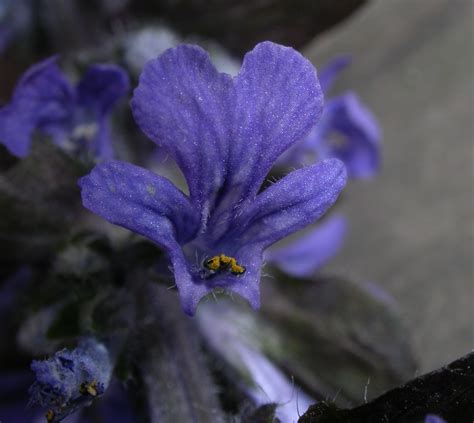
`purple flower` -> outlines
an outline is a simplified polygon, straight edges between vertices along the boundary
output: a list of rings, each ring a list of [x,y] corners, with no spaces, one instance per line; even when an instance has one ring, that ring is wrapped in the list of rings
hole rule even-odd
[[[185,176],[189,190],[189,196],[182,192],[168,180],[149,171],[123,162],[113,161],[101,164],[80,181],[84,206],[109,221],[147,237],[165,249],[169,255],[184,311],[192,316],[200,299],[217,287],[242,295],[256,309],[260,303],[259,284],[263,251],[272,244],[318,219],[336,200],[346,181],[345,165],[334,158],[291,173],[259,194],[262,183],[279,155],[294,143],[303,138],[316,123],[322,111],[324,101],[314,67],[295,50],[265,41],[246,55],[240,73],[234,78],[215,69],[206,52],[196,46],[184,45],[168,50],[158,58],[147,63],[132,101],[134,117],[140,127],[153,141],[162,146],[177,163]]]
[[[363,104],[355,93],[347,92],[342,95],[331,99],[326,102],[324,112],[319,123],[302,143],[297,144],[280,159],[280,163],[295,165],[314,163],[318,159],[335,157],[343,161],[347,168],[348,175],[353,178],[367,178],[373,176],[378,170],[380,162],[380,129],[374,116]],[[350,62],[347,55],[336,59],[327,66],[320,74],[321,87],[326,94],[337,76]]]
[[[31,367],[36,376],[36,380],[30,388],[31,403],[50,408],[51,412],[58,417],[67,416],[81,407],[90,405],[93,399],[103,394],[108,387],[112,373],[112,365],[109,353],[105,346],[91,338],[83,341],[73,352],[66,349],[59,351],[52,357],[46,360],[36,360],[32,362]]]
[[[127,92],[129,85],[128,76],[120,67],[113,65],[93,65],[88,68],[83,77],[76,86],[72,86],[56,64],[56,56],[45,60],[31,67],[22,77],[15,88],[11,102],[0,110],[0,143],[4,144],[11,153],[20,158],[28,155],[30,148],[32,136],[35,130],[52,137],[55,143],[77,154],[87,152],[94,157],[105,159],[112,157],[112,147],[110,141],[108,127],[108,116],[115,103]]]
[[[341,215],[335,215],[292,242],[286,245],[268,250],[265,256],[266,261],[275,265],[288,274],[302,278],[310,276],[329,261],[331,258],[337,254],[343,245],[346,238],[347,230],[347,220]]]

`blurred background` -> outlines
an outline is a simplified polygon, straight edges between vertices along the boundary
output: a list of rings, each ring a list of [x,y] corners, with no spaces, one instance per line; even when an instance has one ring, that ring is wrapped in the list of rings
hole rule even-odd
[[[329,0],[162,0],[158,1],[132,0],[71,1],[55,0],[0,0],[0,104],[7,101],[19,76],[32,63],[56,53],[75,63],[112,60],[125,65],[136,79],[145,59],[182,40],[204,44],[213,51],[224,69],[238,68],[242,55],[260,41],[268,39],[297,48],[319,68],[337,55],[350,53],[354,62],[338,81],[333,92],[353,89],[374,112],[383,131],[383,163],[380,174],[372,180],[351,182],[346,192],[342,208],[350,220],[350,233],[343,251],[324,269],[325,273],[376,283],[393,296],[409,330],[406,335],[415,348],[421,372],[436,368],[471,350],[474,344],[473,205],[473,24],[473,2],[469,0],[343,0],[336,2]]]

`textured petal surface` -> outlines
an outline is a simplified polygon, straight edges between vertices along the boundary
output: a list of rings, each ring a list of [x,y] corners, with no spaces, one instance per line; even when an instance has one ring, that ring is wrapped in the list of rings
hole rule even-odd
[[[336,159],[329,159],[312,166],[300,169],[291,173],[258,195],[256,199],[242,208],[241,214],[237,217],[234,225],[235,229],[228,235],[228,239],[238,239],[241,246],[254,243],[267,247],[294,232],[314,222],[319,218],[333,205],[346,182],[346,170],[342,162]]]
[[[231,150],[229,170],[232,180],[231,186],[243,193],[243,197],[256,195],[265,177],[280,154],[297,141],[302,139],[316,124],[323,110],[323,97],[315,70],[312,64],[294,49],[269,42],[265,42],[258,45],[245,56],[241,70],[235,79],[235,84],[237,99],[235,129]]]
[[[380,140],[381,136],[378,124],[372,113],[364,106],[354,93],[349,93],[331,100],[327,104],[323,116],[317,129],[305,143],[316,151],[321,158],[335,157],[343,161],[347,168],[349,176],[356,178],[366,178],[372,176],[378,171],[380,163]]]
[[[82,189],[82,199],[85,207],[112,223],[122,226],[163,245],[172,237],[183,242],[190,238],[197,229],[197,222],[195,213],[187,197],[168,180],[142,168],[124,162],[114,161],[109,161],[95,167],[90,174],[80,179],[80,185]]]
[[[47,128],[48,132],[55,132],[57,128],[67,125],[72,115],[72,111],[75,104],[75,96],[72,88],[57,66],[55,58],[50,58],[30,68],[24,75],[16,86],[13,96],[12,101],[0,110],[0,142],[5,145],[12,154],[18,157],[24,157],[28,155],[32,132],[37,128]]]
[[[203,50],[197,47],[184,45],[170,50],[146,65],[132,101],[134,116],[141,129],[153,140],[167,149],[183,171],[189,186],[191,197],[198,200],[205,215],[216,206],[224,209],[246,197],[256,194],[263,180],[278,156],[293,143],[304,137],[317,122],[323,108],[323,98],[314,66],[295,50],[269,42],[263,42],[246,55],[241,71],[234,79],[227,75],[218,73]]]
[[[83,203],[85,207],[112,223],[126,228],[148,238],[164,248],[168,252],[184,310],[189,314],[193,314],[199,300],[211,290],[203,284],[196,284],[191,275],[181,245],[190,240],[198,229],[199,219],[198,213],[192,206],[188,198],[168,180],[142,168],[127,163],[116,161],[109,161],[96,166],[91,173],[80,180]]]
[[[182,170],[187,180],[191,198],[197,200],[201,207],[216,194],[215,190],[224,184],[229,141],[232,122],[234,97],[232,80],[229,75],[219,73],[212,64],[207,53],[197,46],[182,45],[176,48],[168,50],[157,59],[148,62],[144,69],[132,100],[132,109],[136,121],[145,134],[158,144],[164,147],[175,160]]]
[[[334,59],[321,69],[319,73],[319,79],[323,92],[326,93],[328,92],[339,75],[345,69],[350,65],[352,61],[352,57],[349,55],[341,55]]]
[[[216,284],[247,299],[253,308],[260,308],[260,280],[264,249],[274,243],[288,235],[314,222],[325,213],[328,208],[335,202],[346,181],[346,173],[343,163],[335,159],[324,161],[316,165],[293,172],[258,195],[255,200],[249,200],[240,205],[238,215],[231,218],[230,229],[223,234],[220,239],[214,241],[214,249],[209,256],[222,253],[236,258],[237,262],[243,265],[246,269],[245,273],[238,277],[218,278]]]
[[[343,245],[347,234],[347,221],[342,215],[336,215],[314,228],[308,233],[303,235],[299,238],[287,245],[274,249],[268,250],[265,255],[266,261],[275,265],[288,274],[302,278],[310,276],[328,262],[331,258],[337,254]]]

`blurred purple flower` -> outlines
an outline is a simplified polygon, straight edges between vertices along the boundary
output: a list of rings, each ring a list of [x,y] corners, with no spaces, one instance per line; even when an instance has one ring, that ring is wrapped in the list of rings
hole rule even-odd
[[[349,178],[367,178],[372,176],[378,171],[380,160],[380,130],[376,120],[372,114],[360,101],[356,94],[348,92],[341,96],[327,100],[321,119],[304,141],[295,145],[279,158],[279,164],[298,166],[311,164],[321,159],[336,158],[344,162]],[[322,225],[318,225],[305,235],[291,243],[268,252],[267,260],[287,273],[299,277],[310,276],[339,252],[343,245],[347,231],[347,223],[343,217],[337,217]],[[350,56],[341,56],[330,62],[320,73],[319,78],[323,92],[327,93],[341,71],[351,63]]]
[[[425,417],[424,423],[446,423],[446,421],[440,417],[432,414],[430,414]]]
[[[0,109],[0,141],[14,155],[21,158],[27,156],[29,152],[33,133],[36,130],[53,138],[54,142],[66,149],[76,153],[87,152],[100,159],[110,158],[113,152],[110,140],[108,126],[108,117],[114,104],[126,93],[129,87],[128,77],[124,70],[114,65],[91,65],[77,86],[72,86],[56,64],[56,56],[45,60],[31,67],[22,77],[15,88],[11,102]]]
[[[273,248],[268,250],[265,255],[266,261],[275,265],[287,274],[302,278],[310,276],[329,261],[333,256],[337,254],[344,243],[347,233],[347,220],[341,215],[336,215],[329,218],[325,221],[293,241],[283,246]]]
[[[209,347],[228,364],[240,377],[239,387],[248,395],[256,406],[273,403],[277,405],[276,416],[282,423],[292,423],[298,421],[299,416],[307,410],[316,401],[286,376],[284,372],[263,353],[259,344],[260,337],[254,341],[252,331],[248,328],[253,326],[251,321],[247,321],[245,314],[238,313],[235,308],[224,302],[219,303],[207,302],[197,316],[197,323]]]
[[[380,129],[375,118],[368,108],[361,102],[356,94],[352,92],[348,92],[338,97],[330,99],[326,102],[324,112],[319,122],[304,141],[296,145],[285,154],[280,160],[281,164],[298,166],[311,164],[317,160],[335,157],[343,161],[347,168],[348,176],[354,178],[367,178],[372,176],[378,171],[380,162]],[[326,94],[340,72],[351,62],[347,56],[342,56],[330,63],[320,74],[321,88]]]
[[[30,0],[0,0],[0,54],[2,54],[12,43],[17,37],[23,35],[29,31],[32,25],[33,9]]]
[[[116,161],[101,164],[80,181],[84,206],[109,221],[147,237],[165,249],[169,255],[184,311],[192,316],[201,297],[218,287],[241,295],[256,309],[260,303],[259,285],[263,251],[270,245],[315,221],[335,202],[346,181],[345,167],[339,160],[331,159],[291,173],[258,195],[262,183],[279,155],[293,144],[304,137],[317,122],[323,107],[322,92],[313,66],[295,50],[265,41],[246,55],[240,73],[234,78],[215,69],[205,51],[195,46],[184,45],[169,50],[145,66],[132,102],[134,116],[139,126],[153,141],[162,146],[181,168],[189,188],[188,197],[168,180],[142,168]]]
[[[112,363],[107,348],[102,344],[90,338],[82,341],[77,348],[71,351],[66,349],[59,351],[52,357],[46,360],[36,360],[32,362],[31,367],[36,376],[36,380],[30,387],[31,404],[37,404],[42,407],[48,407],[58,419],[66,416],[85,406],[89,406],[94,398],[103,395],[109,384],[112,373]]]

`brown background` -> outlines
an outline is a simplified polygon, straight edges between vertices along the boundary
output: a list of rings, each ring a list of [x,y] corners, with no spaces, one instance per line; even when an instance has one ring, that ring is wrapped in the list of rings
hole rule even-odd
[[[401,311],[412,330],[411,334],[423,371],[437,367],[473,349],[474,342],[473,287],[473,65],[473,3],[469,0],[380,0],[369,3],[344,22],[309,45],[304,52],[317,66],[321,66],[337,53],[351,52],[356,62],[342,77],[335,91],[352,87],[376,113],[383,128],[383,171],[374,181],[352,183],[346,193],[344,208],[351,221],[351,233],[344,251],[325,270],[379,283],[399,301]]]

